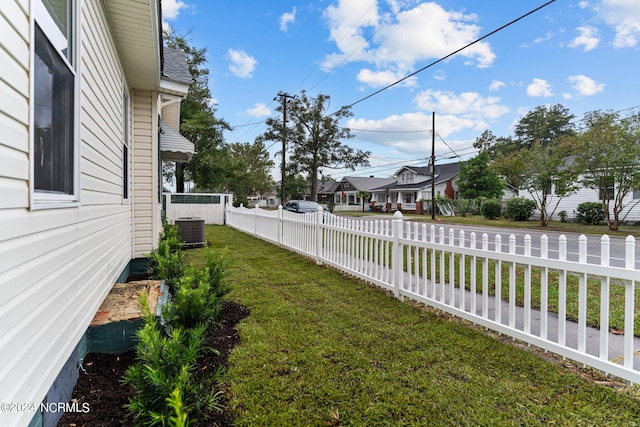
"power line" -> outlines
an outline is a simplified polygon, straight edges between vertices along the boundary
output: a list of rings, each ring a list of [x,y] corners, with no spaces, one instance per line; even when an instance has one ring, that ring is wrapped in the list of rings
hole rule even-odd
[[[443,57],[412,73],[358,100],[351,104],[342,108],[351,108],[355,105],[360,103],[396,85],[441,62],[451,57],[473,45],[483,40],[525,18],[554,2],[556,0],[551,0],[546,3],[538,7],[492,31]],[[335,111],[332,115],[337,113]]]
[[[350,128],[348,129],[359,132],[381,133],[387,133],[391,134],[398,133],[396,134],[409,133],[423,133],[432,132],[432,129],[414,130],[399,131],[395,130],[374,130]]]

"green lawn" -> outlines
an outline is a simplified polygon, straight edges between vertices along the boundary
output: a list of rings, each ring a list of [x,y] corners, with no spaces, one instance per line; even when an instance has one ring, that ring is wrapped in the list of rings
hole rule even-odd
[[[542,227],[539,221],[519,221],[509,220],[504,218],[492,220],[487,219],[480,215],[468,216],[437,216],[435,221],[432,221],[430,215],[426,215],[404,214],[405,219],[409,221],[451,225],[454,224],[510,228],[529,229],[541,232],[550,231],[565,233],[591,234],[600,235],[607,234],[611,236],[621,236],[625,237],[629,235],[640,238],[640,227],[636,225],[620,225],[619,230],[615,231],[608,230],[607,225],[586,225],[575,222],[569,222],[551,221],[546,227]],[[339,215],[352,216],[361,216],[372,215],[368,212],[340,212]],[[374,214],[387,216],[391,220],[393,214]]]
[[[213,251],[227,246],[233,263],[229,279],[234,289],[228,297],[250,309],[251,313],[239,326],[241,342],[233,351],[222,383],[239,426],[302,426],[351,425],[355,426],[446,425],[492,426],[497,425],[640,425],[640,400],[636,389],[616,389],[587,381],[556,364],[545,361],[532,353],[518,349],[461,322],[396,300],[378,289],[270,244],[226,227],[207,226],[207,238]],[[204,249],[186,251],[186,262],[203,262]]]

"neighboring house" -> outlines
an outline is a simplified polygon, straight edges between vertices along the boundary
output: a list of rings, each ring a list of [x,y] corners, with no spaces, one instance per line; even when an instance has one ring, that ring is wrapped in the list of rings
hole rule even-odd
[[[395,173],[396,179],[391,183],[374,189],[372,200],[373,206],[380,206],[387,211],[393,211],[400,209],[419,212],[417,204],[420,200],[432,200],[432,179],[430,166],[421,167],[409,166],[404,166]],[[436,165],[435,170],[434,188],[436,197],[441,196],[454,200],[458,198],[458,194],[456,182],[460,163],[440,164]]]
[[[0,226],[0,402],[32,404],[65,402],[70,396],[84,352],[83,337],[95,313],[115,282],[127,276],[130,263],[155,249],[161,226],[161,155],[189,157],[194,147],[186,140],[162,154],[159,118],[165,123],[164,134],[178,130],[180,99],[185,96],[191,79],[184,73],[185,55],[162,49],[160,0],[95,0],[73,1],[35,0],[2,0],[0,8]],[[60,413],[0,411],[0,426],[56,425]]]
[[[331,192],[336,211],[353,210],[362,210],[363,202],[359,195],[363,192],[369,193],[369,197],[365,201],[366,210],[370,209],[369,203],[374,195],[375,189],[381,187],[392,184],[396,181],[394,178],[375,178],[373,175],[368,177],[345,177],[332,188]]]
[[[588,202],[602,202],[604,191],[597,189],[581,187],[578,191],[568,196],[563,197],[558,203],[558,196],[554,194],[551,195],[548,211],[549,215],[556,203],[559,204],[553,213],[552,220],[560,220],[559,212],[563,211],[567,214],[566,218],[571,221],[575,219],[578,207],[581,203]],[[634,223],[640,223],[640,189],[636,189],[628,193],[623,202],[623,209],[619,217],[621,222]],[[525,198],[534,199],[532,195],[526,190],[520,190],[520,195]],[[608,190],[609,197],[613,198],[613,183],[612,183]],[[611,200],[610,209],[611,218],[613,221],[613,200]],[[538,217],[540,212],[535,212],[534,216]]]

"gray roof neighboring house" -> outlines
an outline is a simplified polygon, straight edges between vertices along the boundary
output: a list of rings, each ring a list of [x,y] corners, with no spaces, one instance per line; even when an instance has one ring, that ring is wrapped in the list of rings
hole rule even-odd
[[[459,171],[459,165],[464,162],[457,162],[446,164],[436,165],[435,172],[435,178],[434,183],[437,184],[449,181],[457,176]],[[427,178],[419,182],[400,184],[394,179],[392,183],[375,188],[375,190],[419,190],[431,184],[431,178],[427,176]],[[405,166],[398,171],[398,173],[406,169],[410,170],[419,175],[430,175],[430,166],[422,167]]]
[[[163,78],[170,81],[181,84],[190,85],[192,82],[192,77],[189,71],[188,63],[186,54],[183,51],[165,46],[163,49],[163,56],[164,60],[162,72]]]
[[[376,178],[371,176],[367,177],[358,177],[352,176],[343,178],[338,184],[334,191],[343,190],[348,190],[365,191],[369,192],[373,190],[382,186],[388,185],[396,182],[395,178]]]
[[[335,181],[331,181],[329,182],[321,183],[318,187],[317,193],[320,194],[330,194],[335,192],[339,184],[340,183]]]

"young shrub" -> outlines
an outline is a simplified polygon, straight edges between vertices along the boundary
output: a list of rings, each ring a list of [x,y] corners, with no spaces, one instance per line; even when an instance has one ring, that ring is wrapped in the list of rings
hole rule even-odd
[[[558,213],[558,217],[559,216],[561,222],[566,222],[567,220],[567,212],[564,210],[563,210]]]
[[[507,201],[506,205],[506,217],[513,220],[518,221],[527,221],[533,214],[537,206],[536,205],[535,201],[529,199],[521,198],[515,198]]]
[[[484,201],[481,208],[482,214],[485,218],[490,219],[496,219],[501,217],[501,205],[500,201],[493,199],[489,199]]]
[[[601,202],[585,202],[579,204],[577,210],[576,217],[577,221],[583,224],[588,225],[600,225],[604,223],[605,215],[603,210],[603,206]]]
[[[136,393],[127,404],[127,409],[137,425],[166,425],[172,412],[172,408],[168,406],[166,400],[176,389],[180,390],[184,404],[182,411],[186,413],[198,414],[207,409],[215,407],[218,394],[206,389],[203,383],[193,381],[193,376],[196,366],[197,359],[204,349],[206,331],[204,327],[185,329],[177,327],[171,328],[168,334],[164,335],[155,317],[148,307],[146,294],[141,294],[140,300],[144,316],[144,326],[136,333],[138,340],[135,350],[138,361],[128,368],[123,378],[123,382],[132,386]]]
[[[169,244],[171,252],[180,252],[182,248],[182,243],[178,228],[177,226],[170,224],[163,219],[163,230],[160,236],[159,241],[165,241]]]
[[[176,283],[183,274],[183,254],[181,248],[182,245],[177,227],[164,222],[163,225],[163,231],[159,239],[158,248],[149,255],[150,262],[149,271],[151,278],[156,279],[164,279],[171,292],[174,292]]]
[[[149,272],[152,279],[164,279],[171,292],[173,292],[178,281],[183,274],[183,255],[181,250],[176,251],[172,250],[173,243],[171,241],[159,240],[158,248],[149,255],[150,263]]]
[[[208,270],[208,279],[211,290],[217,297],[221,298],[231,291],[231,287],[225,282],[225,278],[229,275],[229,267],[231,263],[228,254],[228,250],[226,247],[220,254],[216,254],[210,250],[205,253],[205,265]]]
[[[180,389],[176,388],[166,400],[168,406],[173,410],[174,414],[169,417],[168,424],[171,427],[188,427],[189,425],[188,416],[185,410]]]
[[[184,328],[194,328],[200,326],[208,326],[217,320],[222,303],[222,299],[211,285],[212,280],[217,280],[217,276],[220,272],[211,272],[209,267],[198,268],[190,265],[186,270],[184,275],[178,282],[171,302],[164,307],[163,315],[171,325]],[[217,289],[222,292],[224,290],[220,287]]]

